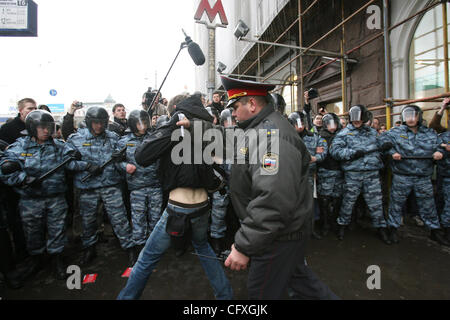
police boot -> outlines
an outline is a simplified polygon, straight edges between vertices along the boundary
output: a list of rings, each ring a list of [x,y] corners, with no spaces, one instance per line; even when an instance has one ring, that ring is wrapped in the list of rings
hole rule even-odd
[[[24,280],[25,280],[36,274],[44,268],[43,257],[41,254],[39,255],[32,255],[30,261],[30,263],[26,264],[25,268],[23,269],[18,270],[23,281]]]
[[[338,240],[342,241],[344,238],[345,230],[345,226],[343,225],[339,225],[338,228],[337,234]]]
[[[54,273],[56,278],[59,280],[64,280],[67,278],[68,274],[67,275],[66,270],[62,257],[62,253],[53,255],[52,260]]]
[[[92,245],[92,246],[85,248],[83,252],[83,255],[80,261],[80,266],[84,266],[86,265],[96,258],[97,255],[95,245]]]
[[[390,245],[392,243],[391,240],[390,240],[387,232],[387,228],[379,228],[378,231],[378,233],[381,239],[385,244]]]
[[[397,228],[390,228],[390,235],[389,235],[391,243],[396,244],[400,243],[399,242],[399,240],[397,232]]]
[[[210,244],[212,248],[216,254],[217,255],[219,255],[224,249],[224,238],[211,238],[210,243]]]
[[[432,229],[431,232],[430,239],[437,242],[442,245],[449,246],[450,246],[450,244],[440,233],[440,229]]]
[[[21,279],[21,276],[17,270],[14,270],[4,274],[4,279],[6,283],[7,286],[11,289],[18,289],[22,287],[23,287],[23,283]]]
[[[328,235],[330,228],[329,222],[329,218],[331,214],[330,205],[331,207],[331,202],[329,198],[327,197],[322,197],[324,198],[319,198],[319,207],[322,224],[322,228],[321,232],[323,237],[325,237]]]
[[[137,252],[137,248],[136,247],[132,247],[127,249],[128,257],[128,265],[129,267],[133,267],[137,260],[138,256]]]

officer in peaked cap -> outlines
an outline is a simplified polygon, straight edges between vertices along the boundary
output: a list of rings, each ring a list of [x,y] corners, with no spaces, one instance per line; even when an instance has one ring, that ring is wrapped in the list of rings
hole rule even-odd
[[[304,144],[288,121],[274,109],[269,92],[274,89],[275,85],[237,80],[222,76],[222,83],[228,93],[229,99],[228,107],[232,107],[240,128],[244,129],[245,135],[252,139],[250,131],[255,130],[260,138],[265,133],[278,141],[267,143],[267,149],[257,148],[241,148],[238,152],[237,157],[245,155],[245,159],[257,159],[244,164],[233,164],[230,181],[230,191],[234,209],[241,222],[241,226],[236,233],[230,254],[225,262],[225,266],[237,271],[249,268],[248,289],[249,299],[281,299],[288,290],[295,298],[322,299],[333,299],[337,298],[326,285],[322,283],[306,265],[304,256],[305,246],[311,231],[311,216],[313,212],[313,201],[308,179],[308,166],[311,158]],[[277,143],[280,148],[273,148]]]

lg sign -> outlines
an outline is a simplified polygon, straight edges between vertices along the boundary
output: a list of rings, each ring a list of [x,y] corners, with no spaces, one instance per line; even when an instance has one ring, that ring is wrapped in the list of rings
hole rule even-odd
[[[210,22],[212,24],[217,14],[219,14],[220,19],[222,24],[224,25],[228,25],[228,21],[222,4],[221,0],[216,0],[215,5],[211,8],[210,1],[206,0],[201,0],[198,8],[194,17],[195,20],[200,21],[205,11],[207,15]]]

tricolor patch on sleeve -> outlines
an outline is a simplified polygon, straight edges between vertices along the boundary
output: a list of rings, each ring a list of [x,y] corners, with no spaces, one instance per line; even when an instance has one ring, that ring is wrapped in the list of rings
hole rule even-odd
[[[264,155],[262,161],[262,167],[265,171],[270,172],[276,171],[278,168],[279,162],[279,158],[277,154],[272,153],[268,153]]]

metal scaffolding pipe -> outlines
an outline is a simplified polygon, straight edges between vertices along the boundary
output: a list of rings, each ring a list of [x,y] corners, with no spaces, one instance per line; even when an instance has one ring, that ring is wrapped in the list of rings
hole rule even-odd
[[[395,25],[390,27],[388,30],[390,31],[409,21],[413,19],[417,16],[435,7],[441,3],[438,3],[440,2],[434,3],[427,7],[421,10],[415,14],[400,22]],[[361,48],[367,45],[385,34],[382,32],[365,41],[359,45],[352,49],[346,52],[346,56]],[[339,59],[335,59],[303,75],[303,77],[305,77],[311,73],[317,71],[338,60]],[[268,79],[275,74],[281,70],[293,61],[299,57],[299,55],[284,65],[275,72],[272,73],[268,76],[263,79],[263,81],[267,80]]]
[[[447,5],[445,1],[444,3],[442,3],[443,25],[443,36],[444,58],[444,62],[445,84],[445,91],[448,92],[450,91],[449,84],[449,61],[448,40],[448,28],[447,9]],[[447,129],[448,125],[448,119],[449,113],[447,109],[445,112],[445,126]]]
[[[351,15],[346,19],[339,24],[320,38],[315,42],[308,47],[305,51],[305,53],[308,51],[320,42],[342,26],[351,19],[377,0],[371,0]]]
[[[299,89],[301,90],[297,90],[297,100],[301,102],[297,104],[297,111],[303,110],[304,106],[304,84],[302,74],[303,76],[303,55],[300,55],[299,60],[299,71],[300,77],[298,77]],[[300,16],[299,23],[299,46],[303,46],[303,29],[302,24],[303,18],[302,20],[303,15],[302,10],[301,0],[298,0],[299,18]],[[311,5],[307,10],[312,7]]]

